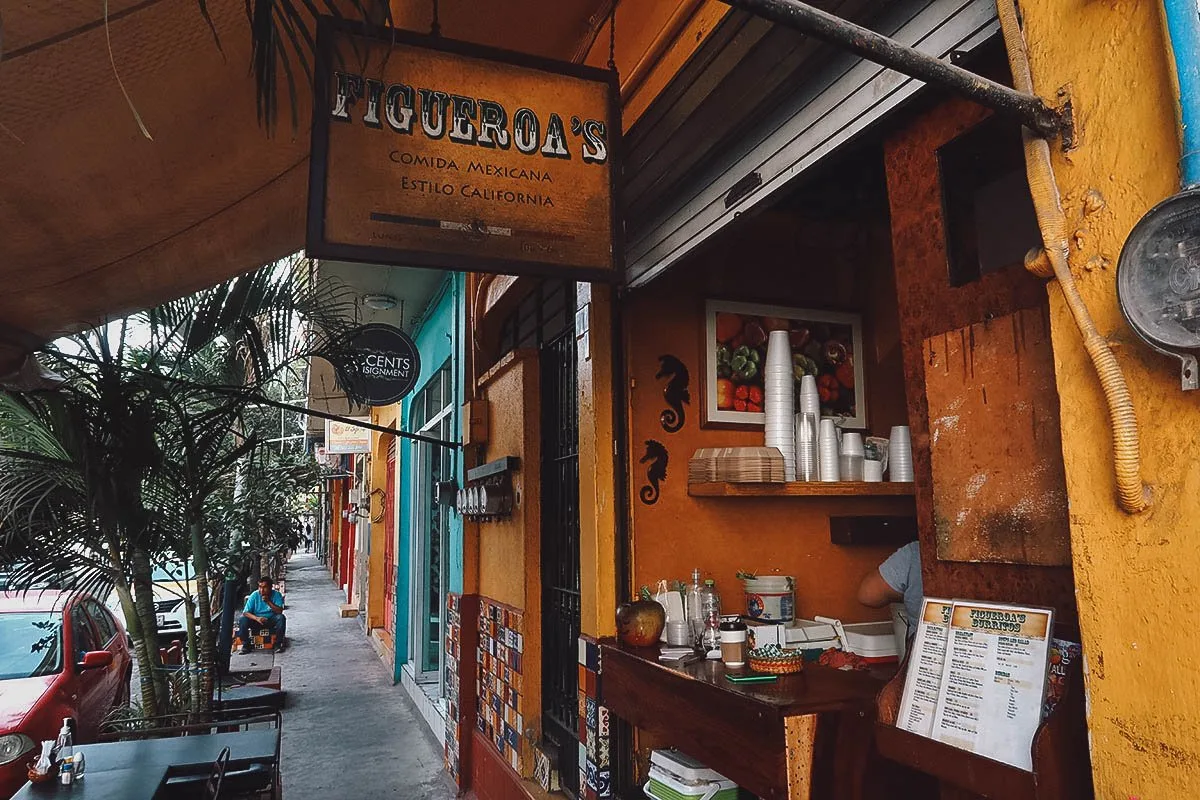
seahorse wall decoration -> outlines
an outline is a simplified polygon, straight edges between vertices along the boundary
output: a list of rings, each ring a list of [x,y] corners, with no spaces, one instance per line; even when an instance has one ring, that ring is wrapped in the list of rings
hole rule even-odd
[[[674,355],[660,355],[660,367],[655,379],[669,378],[663,392],[665,401],[671,407],[660,412],[660,421],[664,430],[670,433],[678,432],[683,427],[685,420],[684,404],[690,404],[689,380],[690,376],[687,367]]]
[[[639,497],[643,503],[650,505],[655,504],[660,496],[660,482],[666,481],[669,455],[664,445],[656,440],[650,439],[645,441],[646,451],[638,463],[647,464],[647,484],[639,488]]]

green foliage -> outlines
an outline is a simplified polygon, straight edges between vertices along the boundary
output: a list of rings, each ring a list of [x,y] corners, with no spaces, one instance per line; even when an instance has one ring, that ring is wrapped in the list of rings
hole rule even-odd
[[[247,555],[282,550],[297,541],[305,494],[317,486],[316,463],[301,449],[265,445],[280,430],[278,413],[262,413],[255,404],[258,396],[301,391],[303,365],[314,352],[328,351],[346,337],[348,293],[324,283],[318,290],[308,260],[293,257],[126,320],[77,335],[44,355],[66,382],[55,392],[0,393],[0,560],[19,587],[67,580],[102,597],[113,587],[124,588],[126,617],[133,617],[129,586],[138,603],[135,627],[152,643],[155,631],[149,583],[152,563],[190,561],[196,571],[200,618],[199,643],[191,642],[188,650],[206,666],[213,660],[208,585],[219,572],[245,573]],[[155,648],[139,649],[141,674],[155,674]],[[193,710],[205,710],[212,685],[192,688]],[[157,699],[143,687],[142,702],[162,708],[170,695],[162,684]]]

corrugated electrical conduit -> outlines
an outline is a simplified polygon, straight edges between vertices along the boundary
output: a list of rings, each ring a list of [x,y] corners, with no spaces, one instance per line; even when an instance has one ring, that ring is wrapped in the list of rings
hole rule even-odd
[[[1121,368],[1106,339],[1099,333],[1075,282],[1068,263],[1069,249],[1067,222],[1052,167],[1049,142],[1023,129],[1027,176],[1047,258],[1098,375],[1107,402],[1112,430],[1118,499],[1122,510],[1131,514],[1145,511],[1151,503],[1151,492],[1141,478],[1140,448],[1137,420],[1131,395]],[[1019,91],[1033,94],[1034,90],[1027,50],[1021,29],[1015,0],[997,0],[997,8],[1015,87]],[[1032,271],[1044,277],[1051,277],[1036,267],[1045,260],[1038,258],[1027,264]]]

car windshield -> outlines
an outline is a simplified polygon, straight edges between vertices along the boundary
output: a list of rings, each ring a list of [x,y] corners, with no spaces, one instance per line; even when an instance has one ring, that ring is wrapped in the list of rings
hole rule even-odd
[[[160,565],[154,568],[152,579],[155,582],[181,582],[186,580],[187,572],[183,564],[172,563]]]
[[[62,618],[61,612],[15,612],[0,614],[0,680],[18,679],[58,673],[62,667],[61,644],[62,636],[61,632]]]

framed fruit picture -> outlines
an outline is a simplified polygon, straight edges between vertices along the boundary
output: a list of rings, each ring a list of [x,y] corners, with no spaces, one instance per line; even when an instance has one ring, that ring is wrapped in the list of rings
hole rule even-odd
[[[822,416],[840,419],[840,426],[847,428],[866,428],[867,421],[862,358],[862,322],[859,314],[708,300],[705,309],[705,399],[703,425],[716,427],[764,425],[764,369],[768,338],[771,331],[788,330],[790,340],[798,409],[801,377],[807,374],[816,376]]]

